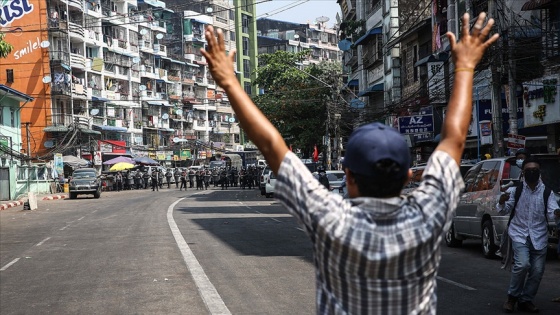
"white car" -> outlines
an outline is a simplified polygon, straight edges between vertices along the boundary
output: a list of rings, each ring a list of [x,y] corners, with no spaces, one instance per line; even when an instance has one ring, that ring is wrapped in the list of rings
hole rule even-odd
[[[273,196],[275,187],[276,179],[276,175],[271,171],[270,171],[267,177],[265,184],[265,194],[266,198],[270,198]]]

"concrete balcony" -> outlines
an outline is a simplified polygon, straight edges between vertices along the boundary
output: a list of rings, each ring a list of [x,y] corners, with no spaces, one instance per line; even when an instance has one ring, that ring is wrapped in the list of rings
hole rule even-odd
[[[84,32],[84,38],[87,44],[88,43],[93,44],[99,46],[103,43],[102,37],[103,38],[101,33],[96,32],[92,30],[85,29]]]
[[[143,65],[140,68],[140,77],[145,77],[153,79],[156,79],[156,74],[151,66],[147,66]]]
[[[168,76],[167,78],[168,71],[164,69],[159,68],[155,68],[155,72],[157,73],[157,79],[162,79],[160,80],[168,81]]]
[[[120,93],[113,91],[106,91],[106,98],[110,100],[118,101],[122,100],[121,99]]]
[[[95,3],[88,1],[86,1],[85,8],[84,12],[89,15],[94,17],[101,18],[102,16],[102,12],[101,7],[99,3]]]
[[[79,9],[80,11],[84,11],[84,1],[80,0],[68,0],[68,5],[75,8]]]
[[[71,53],[70,56],[70,63],[72,67],[78,68],[84,70],[86,69],[86,58],[83,56],[79,54]]]
[[[153,50],[155,54],[162,56],[167,56],[167,50],[165,45],[159,44],[154,44],[153,46]]]
[[[67,114],[53,113],[55,114],[47,115],[47,126],[68,126],[72,124],[73,124],[74,120],[71,114]],[[53,108],[53,111],[55,112],[58,110]]]
[[[72,93],[73,97],[80,99],[86,99],[88,94],[86,90],[82,84],[78,84],[74,83],[72,85]]]
[[[150,42],[143,41],[139,41],[139,50],[143,52],[152,53],[154,53],[153,44]]]
[[[104,98],[105,96],[105,92],[104,90],[89,88],[87,90],[87,99],[91,100],[93,98],[91,97]]]
[[[72,22],[68,22],[69,33],[70,37],[84,41],[85,39],[85,31],[83,27],[83,26],[80,25]]]

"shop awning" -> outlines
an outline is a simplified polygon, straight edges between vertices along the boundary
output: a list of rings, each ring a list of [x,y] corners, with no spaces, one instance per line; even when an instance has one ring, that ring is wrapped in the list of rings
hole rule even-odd
[[[34,98],[24,93],[20,92],[5,85],[0,84],[0,95],[2,96],[6,95],[6,97],[14,99],[20,102],[32,101],[35,99]]]
[[[157,106],[170,106],[168,102],[167,101],[159,100],[155,100],[151,101],[145,101],[148,105]]]
[[[101,132],[87,128],[79,128],[80,132],[87,134],[96,135],[101,135]]]
[[[44,132],[68,132],[69,130],[70,129],[66,126],[62,125],[58,125],[56,126],[48,126],[43,129]]]
[[[371,36],[379,34],[383,33],[382,32],[382,27],[377,27],[370,29],[366,34],[358,39],[354,44],[355,46],[363,44],[363,40],[364,41]]]
[[[419,65],[423,65],[429,62],[446,61],[449,57],[449,53],[447,52],[442,52],[438,54],[432,54],[428,56],[421,59],[414,64],[414,67],[421,66]]]
[[[112,126],[104,125],[95,125],[95,124],[91,126],[95,129],[97,129],[102,131],[119,132],[127,132],[127,128],[123,127]]]
[[[345,85],[348,86],[359,86],[359,81],[358,79],[354,79],[350,81]]]
[[[384,88],[384,84],[382,83],[378,83],[380,84],[376,84],[369,87],[365,90],[364,91],[360,91],[357,95],[358,97],[367,96],[376,92],[383,92]]]
[[[102,102],[106,102],[110,101],[110,100],[106,98],[93,96],[92,99],[92,101]]]

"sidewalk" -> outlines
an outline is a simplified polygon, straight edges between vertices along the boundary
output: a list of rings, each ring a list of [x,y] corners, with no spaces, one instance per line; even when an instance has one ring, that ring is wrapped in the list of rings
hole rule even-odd
[[[0,201],[1,202],[0,207],[0,211],[3,210],[14,207],[23,205],[27,199],[27,197],[25,197],[17,201]],[[68,197],[68,194],[63,193],[60,193],[56,194],[44,194],[38,195],[36,196],[37,200],[53,200],[64,199]]]

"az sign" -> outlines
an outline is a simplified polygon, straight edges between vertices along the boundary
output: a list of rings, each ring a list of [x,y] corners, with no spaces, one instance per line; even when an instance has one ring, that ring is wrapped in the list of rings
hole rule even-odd
[[[414,116],[406,116],[398,118],[399,126],[399,132],[402,134],[413,134],[430,133],[434,131],[433,115],[418,115]]]

